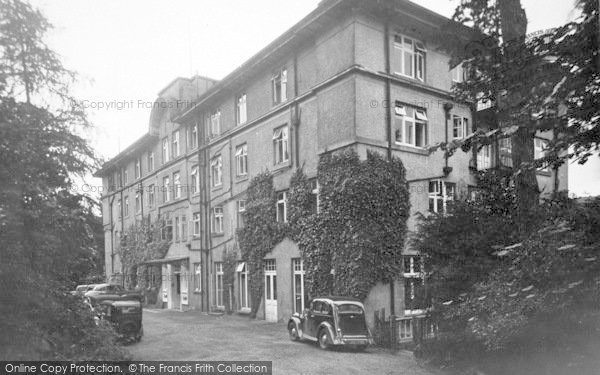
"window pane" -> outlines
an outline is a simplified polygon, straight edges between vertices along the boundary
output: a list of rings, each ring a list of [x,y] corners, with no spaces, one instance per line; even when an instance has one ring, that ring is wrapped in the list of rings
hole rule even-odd
[[[415,144],[414,137],[414,122],[407,120],[405,122],[405,128],[406,132],[405,137],[405,143],[413,145]]]
[[[413,56],[412,52],[404,51],[404,74],[412,77],[413,75]]]

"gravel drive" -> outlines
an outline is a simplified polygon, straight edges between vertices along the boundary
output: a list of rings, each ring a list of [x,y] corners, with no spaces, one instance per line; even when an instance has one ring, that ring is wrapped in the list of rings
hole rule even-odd
[[[141,342],[127,347],[135,360],[174,360],[201,361],[262,360],[273,361],[273,374],[386,374],[431,375],[439,372],[420,366],[413,358],[411,353],[403,351],[394,353],[378,348],[369,348],[364,352],[356,352],[344,350],[323,351],[311,342],[290,342],[285,323],[270,323],[241,316],[233,315],[213,316],[194,311],[184,312],[144,309],[144,336]]]

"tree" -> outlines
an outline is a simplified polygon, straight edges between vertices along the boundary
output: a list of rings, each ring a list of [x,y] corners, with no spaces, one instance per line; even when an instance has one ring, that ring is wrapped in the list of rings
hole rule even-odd
[[[558,374],[567,372],[566,363],[575,372],[598,361],[595,354],[588,353],[586,348],[598,345],[598,339],[590,340],[590,332],[597,332],[598,303],[600,296],[598,292],[600,257],[599,236],[595,228],[600,222],[600,200],[595,199],[582,203],[561,197],[546,201],[535,210],[536,221],[530,221],[528,234],[521,233],[515,220],[516,196],[505,176],[498,176],[496,171],[489,171],[479,181],[480,192],[474,200],[453,203],[449,215],[434,215],[422,217],[412,244],[425,258],[426,286],[431,317],[439,324],[438,339],[426,343],[422,349],[430,355],[471,363],[483,360],[517,363],[541,354],[544,358],[557,357]],[[506,373],[514,373],[518,370],[511,366]]]
[[[0,329],[4,332],[0,340],[0,358],[13,359],[17,358],[38,359],[45,358],[78,359],[123,358],[122,351],[110,347],[110,335],[95,328],[93,320],[80,301],[65,293],[96,263],[99,246],[103,246],[98,237],[97,203],[77,192],[72,177],[83,176],[97,166],[96,157],[82,134],[89,126],[85,114],[68,89],[75,75],[63,67],[56,54],[45,45],[43,38],[50,25],[42,14],[23,1],[15,0],[0,0],[0,240],[1,246],[0,287]]]
[[[597,37],[598,29],[598,5],[596,1],[579,1],[583,16],[578,20],[548,32],[533,36],[526,36],[527,18],[519,0],[465,0],[457,8],[453,19],[474,27],[484,38],[468,45],[454,58],[454,63],[464,62],[465,67],[469,73],[465,82],[456,86],[456,94],[459,99],[471,102],[492,100],[495,104],[492,115],[487,124],[476,124],[479,130],[465,142],[456,142],[449,148],[460,147],[467,149],[473,145],[480,147],[495,138],[511,138],[515,186],[523,233],[527,230],[526,215],[539,201],[539,193],[534,169],[544,164],[558,166],[570,157],[579,158],[580,162],[585,162],[593,149],[598,150],[598,89],[599,85]],[[550,131],[554,135],[546,156],[534,161],[534,136],[539,131]],[[481,125],[485,125],[497,131],[484,131]]]

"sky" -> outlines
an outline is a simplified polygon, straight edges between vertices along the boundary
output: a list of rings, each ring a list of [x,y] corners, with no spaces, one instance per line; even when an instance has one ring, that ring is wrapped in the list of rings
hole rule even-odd
[[[79,74],[80,81],[74,86],[74,93],[88,110],[90,120],[95,125],[88,137],[100,156],[108,160],[147,132],[151,106],[160,91],[176,77],[189,77],[197,74],[216,79],[221,79],[316,8],[320,0],[257,0],[253,1],[231,0],[127,0],[31,0],[32,4],[40,9],[54,26],[47,37],[47,43],[61,56],[65,66]],[[574,16],[573,9],[574,0],[522,0],[529,20],[528,33],[561,25]],[[569,189],[573,195],[600,195],[600,158],[595,157],[582,167],[575,164],[569,165]],[[448,17],[452,15],[458,0],[414,0],[414,2]]]

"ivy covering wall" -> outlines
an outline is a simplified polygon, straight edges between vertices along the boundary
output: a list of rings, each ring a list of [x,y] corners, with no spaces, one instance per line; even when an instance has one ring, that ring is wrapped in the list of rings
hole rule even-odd
[[[407,230],[406,224],[409,214],[409,194],[405,178],[405,169],[399,159],[387,160],[378,153],[368,152],[366,160],[361,160],[355,151],[346,151],[340,154],[322,156],[318,168],[319,199],[313,193],[313,186],[300,167],[292,176],[287,201],[288,223],[276,223],[276,193],[273,186],[273,175],[269,172],[263,172],[252,179],[247,190],[246,209],[244,216],[245,226],[237,231],[242,260],[247,262],[252,308],[252,317],[256,315],[264,293],[264,257],[286,236],[297,242],[305,263],[307,290],[310,296],[337,294],[364,299],[377,282],[390,283],[402,270],[402,254]]]
[[[244,216],[245,226],[237,231],[238,239],[242,259],[247,263],[248,271],[248,277],[251,300],[251,316],[255,317],[264,293],[264,258],[285,236],[287,228],[285,224],[276,222],[276,193],[273,186],[273,178],[271,172],[265,171],[254,177],[250,182],[247,190],[246,209]]]
[[[336,154],[329,154],[322,157],[318,167],[319,200],[317,213],[312,210],[311,185],[300,169],[291,180],[289,203],[290,232],[299,245],[305,262],[307,289],[311,296],[334,294],[354,297],[364,300],[376,282],[388,283],[402,271],[402,255],[407,229],[406,223],[409,215],[410,205],[404,167],[399,159],[387,160],[378,153],[368,152],[366,160],[361,160],[355,151],[350,150]]]
[[[130,226],[127,230],[121,237],[120,245],[116,251],[123,266],[124,272],[128,276],[126,280],[128,288],[137,287],[143,289],[149,286],[154,288],[158,285],[146,285],[147,277],[138,277],[138,275],[143,275],[150,270],[142,263],[150,260],[161,259],[166,255],[170,245],[170,241],[163,239],[161,235],[164,228],[163,224],[156,223],[152,223],[148,221],[144,221]]]

